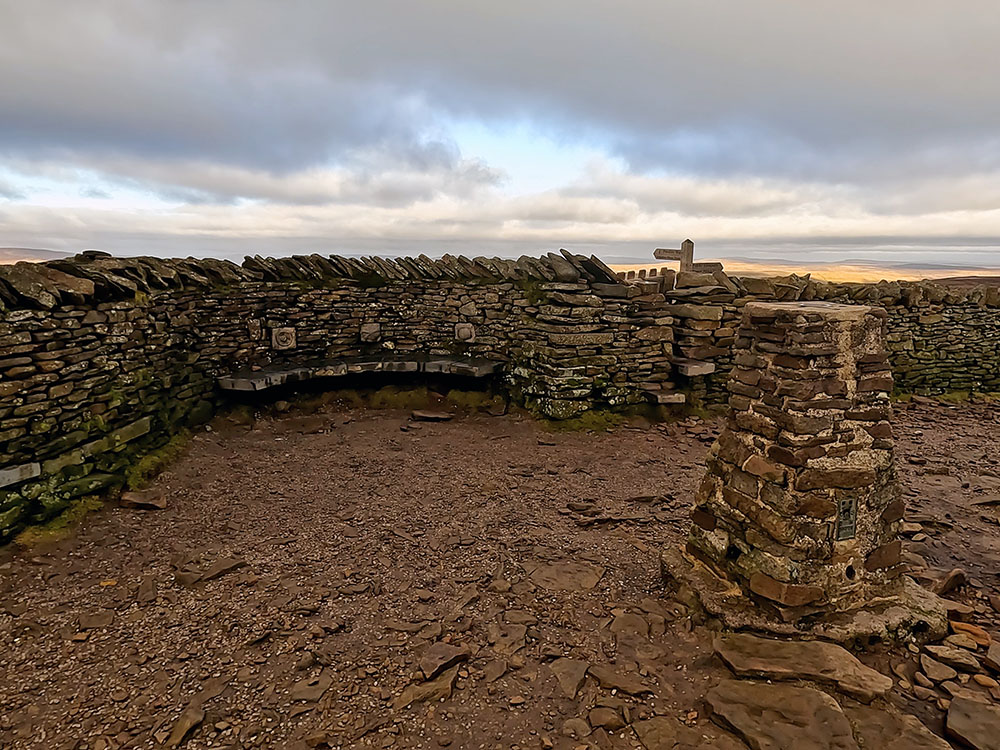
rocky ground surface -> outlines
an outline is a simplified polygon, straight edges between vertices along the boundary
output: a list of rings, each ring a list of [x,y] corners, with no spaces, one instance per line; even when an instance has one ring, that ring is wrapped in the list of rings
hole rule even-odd
[[[853,658],[834,649],[721,634],[665,594],[657,565],[661,547],[682,544],[691,497],[719,423],[692,419],[677,424],[621,427],[609,433],[550,433],[528,418],[467,416],[445,421],[414,421],[408,412],[337,410],[239,424],[220,418],[146,494],[90,516],[70,540],[0,556],[0,747],[7,748],[404,748],[797,748],[1000,748],[1000,650],[990,636],[1000,634],[1000,407],[986,403],[940,404],[920,400],[897,409],[898,463],[908,502],[907,551],[919,579],[954,600],[954,634],[931,648],[873,646]]]

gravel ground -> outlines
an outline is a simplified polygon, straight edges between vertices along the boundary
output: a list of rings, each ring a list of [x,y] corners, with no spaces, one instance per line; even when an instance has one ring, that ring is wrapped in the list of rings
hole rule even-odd
[[[661,715],[676,720],[682,747],[743,748],[744,744],[706,719],[702,695],[729,672],[712,656],[710,627],[698,626],[663,592],[657,562],[661,546],[682,543],[691,497],[719,423],[691,419],[677,424],[623,426],[609,433],[549,433],[527,417],[466,416],[440,422],[413,422],[407,412],[328,409],[319,413],[260,419],[250,426],[223,419],[195,437],[186,455],[153,483],[168,505],[161,511],[110,506],[88,517],[72,538],[44,547],[0,553],[0,748],[303,748],[308,747],[643,748],[628,724]],[[897,409],[900,472],[909,504],[908,551],[925,558],[927,584],[954,567],[964,568],[970,581],[951,596],[971,605],[970,620],[995,630],[1000,552],[1000,407],[986,403],[944,405],[920,400]],[[918,715],[933,731],[941,731],[940,708],[898,687],[881,708]],[[914,656],[881,647],[861,657],[887,674]],[[573,671],[576,662],[607,668],[604,679],[582,678]],[[581,739],[587,718],[599,728]],[[857,705],[838,695],[849,716]]]

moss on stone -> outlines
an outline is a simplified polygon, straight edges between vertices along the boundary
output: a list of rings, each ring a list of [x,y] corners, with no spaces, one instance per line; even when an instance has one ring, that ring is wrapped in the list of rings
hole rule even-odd
[[[412,409],[427,405],[431,400],[430,391],[425,387],[418,387],[410,388],[394,386],[385,386],[368,395],[368,403],[372,408],[381,409]]]
[[[532,305],[536,305],[540,304],[546,300],[546,295],[544,291],[541,287],[541,282],[534,280],[521,280],[516,282],[516,285],[525,295],[526,300]]]
[[[29,549],[42,544],[56,542],[68,537],[85,516],[103,507],[105,500],[99,495],[87,495],[78,498],[73,501],[60,513],[43,524],[28,527],[15,536],[14,541],[18,546]]]
[[[159,474],[168,465],[181,456],[186,449],[191,437],[190,431],[183,430],[172,436],[163,446],[145,454],[134,463],[125,473],[125,486],[130,490],[139,490],[145,488],[153,478]]]
[[[577,432],[581,431],[590,432],[596,431],[607,432],[623,425],[628,421],[628,416],[620,412],[603,409],[590,409],[574,417],[556,420],[541,420],[542,429],[553,432]]]
[[[948,403],[961,403],[969,401],[971,396],[970,391],[962,390],[958,390],[954,391],[951,391],[935,396],[940,401]]]
[[[466,411],[479,411],[483,410],[496,411],[506,409],[506,401],[501,395],[479,390],[468,390],[452,389],[446,394],[445,399],[448,403]]]

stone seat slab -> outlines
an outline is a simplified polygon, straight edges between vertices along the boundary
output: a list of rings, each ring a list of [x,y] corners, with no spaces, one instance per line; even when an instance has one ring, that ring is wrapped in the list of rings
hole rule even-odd
[[[454,356],[449,357],[416,354],[412,355],[369,355],[331,360],[325,360],[299,365],[265,367],[259,370],[243,370],[218,377],[218,386],[222,391],[259,392],[273,387],[322,378],[370,372],[390,372],[448,374],[482,378],[496,374],[503,365],[503,361],[484,358]]]

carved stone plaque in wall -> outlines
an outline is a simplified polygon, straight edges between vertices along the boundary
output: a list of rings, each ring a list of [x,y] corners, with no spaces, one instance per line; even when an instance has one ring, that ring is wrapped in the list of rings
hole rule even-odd
[[[455,326],[455,339],[461,342],[472,342],[475,338],[475,328],[472,324],[466,323],[457,323]]]
[[[363,323],[360,328],[360,338],[362,342],[377,342],[381,337],[380,323]]]
[[[278,350],[287,350],[296,347],[296,329],[289,327],[285,328],[273,328],[271,338],[272,348]]]

